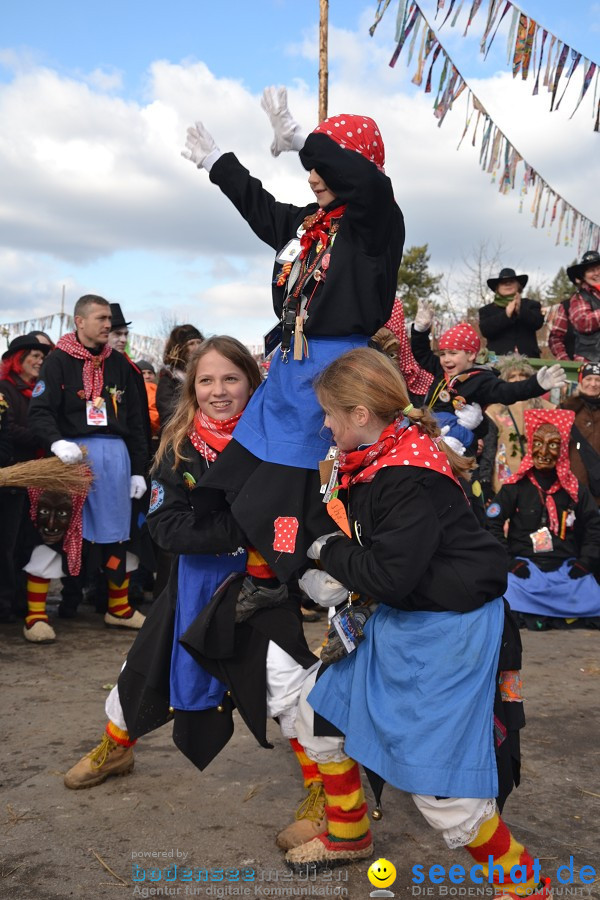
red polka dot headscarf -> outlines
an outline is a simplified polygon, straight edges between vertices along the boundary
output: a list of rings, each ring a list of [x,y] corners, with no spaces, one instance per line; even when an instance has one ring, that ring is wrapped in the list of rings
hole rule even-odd
[[[480,340],[479,336],[473,327],[467,323],[459,323],[446,331],[442,334],[437,345],[439,350],[462,350],[466,352],[473,352],[477,354],[480,348]]]
[[[368,117],[349,114],[341,114],[324,119],[314,130],[313,133],[323,133],[330,137],[343,148],[358,152],[364,157],[375,164],[380,171],[384,171],[385,157],[385,150],[382,138],[378,127],[374,120]]]

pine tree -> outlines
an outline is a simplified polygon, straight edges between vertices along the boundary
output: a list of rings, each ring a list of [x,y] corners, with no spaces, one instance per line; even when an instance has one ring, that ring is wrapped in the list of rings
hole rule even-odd
[[[573,284],[568,277],[565,268],[561,267],[545,293],[544,299],[546,303],[553,304],[558,303],[572,295],[575,289]],[[578,261],[574,260],[571,264],[572,266]]]
[[[436,276],[431,274],[428,267],[430,258],[427,244],[420,246],[414,246],[405,250],[398,274],[398,293],[402,300],[406,317],[409,320],[415,316],[419,299],[429,299],[437,290],[443,275]]]

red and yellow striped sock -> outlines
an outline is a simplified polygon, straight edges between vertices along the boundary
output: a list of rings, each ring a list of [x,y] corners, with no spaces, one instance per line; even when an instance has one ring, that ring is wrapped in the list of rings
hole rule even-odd
[[[121,729],[110,720],[108,720],[105,731],[109,738],[114,742],[123,747],[132,747],[136,742],[136,740],[130,740],[129,733],[125,730]]]
[[[117,585],[109,579],[108,582],[108,614],[122,618],[130,618],[134,611],[128,601],[129,573],[121,585]]]
[[[46,610],[46,601],[50,583],[50,579],[32,575],[28,575],[26,588],[27,592],[27,613],[25,619],[25,626],[30,629],[35,622],[41,621],[47,623],[49,622]]]
[[[275,572],[269,566],[264,558],[254,547],[247,546],[247,555],[246,570],[249,576],[255,579],[261,580],[268,579],[277,579]]]
[[[296,738],[290,738],[290,743],[291,747],[295,754],[301,768],[304,781],[304,787],[308,789],[310,785],[316,782],[322,782],[322,780],[317,763],[309,759],[306,755],[303,747]]]
[[[318,763],[318,769],[323,781],[326,800],[325,809],[329,832],[324,837],[325,842],[359,842],[367,836],[370,843],[369,821],[363,788],[362,787],[358,763],[347,757],[343,762]]]
[[[484,883],[492,883],[504,886],[499,892],[517,897],[533,894],[537,881],[534,875],[534,861],[524,846],[517,841],[501,818],[498,811],[492,818],[482,824],[475,839],[465,848],[481,867]],[[492,880],[488,882],[490,871],[490,865],[493,865]],[[513,871],[511,876],[511,871],[515,867],[519,867]]]

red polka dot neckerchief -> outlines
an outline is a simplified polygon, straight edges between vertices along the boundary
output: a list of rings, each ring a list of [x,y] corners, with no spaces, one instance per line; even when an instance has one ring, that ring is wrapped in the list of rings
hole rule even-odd
[[[357,450],[346,453],[340,453],[340,487],[346,488],[354,484],[370,482],[381,469],[391,466],[410,466],[430,469],[448,477],[458,484],[446,455],[428,435],[416,424],[405,426],[406,419],[399,418],[384,429],[376,442],[363,450]]]

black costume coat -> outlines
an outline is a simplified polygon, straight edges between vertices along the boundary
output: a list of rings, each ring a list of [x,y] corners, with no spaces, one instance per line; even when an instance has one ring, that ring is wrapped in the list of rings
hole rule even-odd
[[[562,487],[553,495],[560,525],[563,514],[571,510],[576,514],[574,524],[566,529],[564,540],[558,535],[552,534],[553,551],[534,553],[530,535],[542,526],[549,524],[545,520],[545,509],[539,491],[528,478],[524,477],[514,484],[504,484],[487,510],[489,530],[506,549],[510,557],[521,557],[531,560],[544,571],[557,569],[568,558],[578,558],[590,567],[600,559],[600,519],[597,506],[588,488],[580,484],[577,500],[573,500]],[[549,487],[551,482],[543,482],[539,472],[535,472],[542,487]],[[509,519],[508,538],[504,539],[504,523]]]
[[[74,357],[60,349],[55,349],[44,361],[29,409],[29,425],[45,448],[49,449],[52,443],[59,440],[70,440],[92,434],[103,436],[114,435],[122,438],[127,447],[131,462],[131,474],[144,476],[146,469],[148,452],[139,395],[135,382],[133,369],[122,354],[112,351],[104,361],[104,375],[102,397],[106,400],[107,426],[88,425],[86,419],[86,399],[79,394],[83,392],[83,360]],[[122,392],[120,402],[116,404],[116,412],[108,389],[113,387]]]
[[[302,665],[308,667],[316,661],[306,645],[298,606],[291,601],[285,608],[258,612],[244,624],[235,626],[233,621],[235,598],[230,596],[213,620],[217,627],[209,636],[210,647],[202,646],[205,655],[196,649],[194,640],[184,645],[206,669],[228,685],[228,690],[217,707],[200,711],[173,710],[170,706],[170,668],[178,584],[178,559],[177,555],[173,562],[168,586],[154,603],[128,654],[126,665],[118,679],[119,696],[130,736],[135,739],[174,719],[173,739],[178,748],[200,769],[204,769],[226,744],[233,732],[232,714],[236,704],[253,734],[263,746],[269,747],[266,737],[266,656],[269,640],[275,640]],[[152,537],[162,549],[178,554],[211,554],[232,552],[245,544],[245,537],[235,522],[222,496],[216,491],[208,491],[211,513],[199,517],[194,508],[199,495],[206,490],[200,486],[193,489],[193,482],[199,483],[207,468],[206,462],[186,439],[182,449],[186,459],[173,471],[173,456],[167,453],[155,477],[148,523]],[[223,646],[223,637],[231,636],[231,646]]]
[[[479,313],[479,325],[481,333],[486,340],[488,349],[500,356],[511,353],[517,352],[528,357],[537,358],[541,355],[535,333],[545,324],[540,302],[526,298],[521,298],[519,312],[508,317],[504,308],[493,302],[480,308]]]

